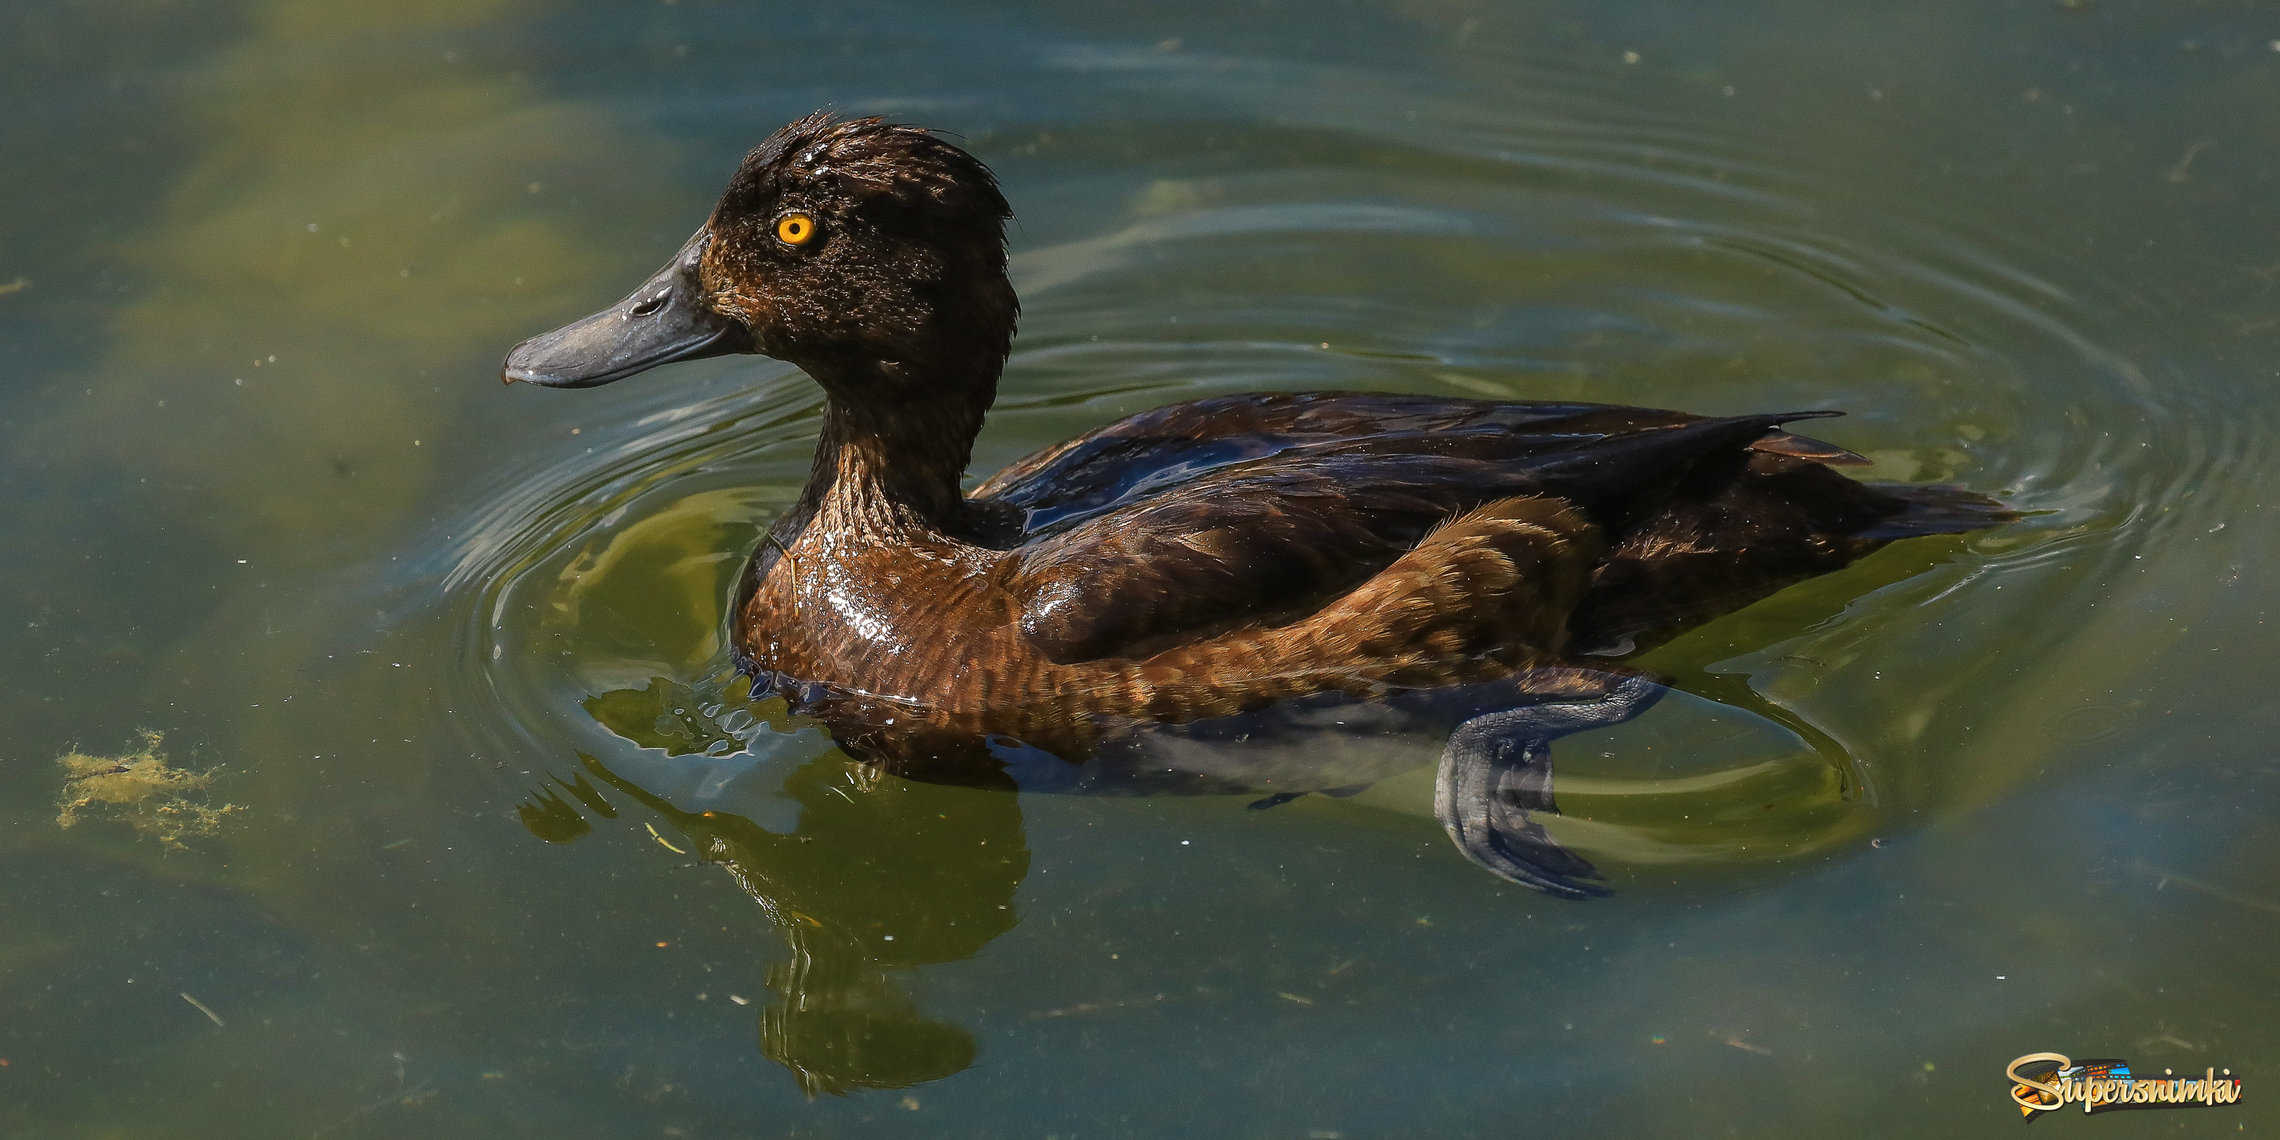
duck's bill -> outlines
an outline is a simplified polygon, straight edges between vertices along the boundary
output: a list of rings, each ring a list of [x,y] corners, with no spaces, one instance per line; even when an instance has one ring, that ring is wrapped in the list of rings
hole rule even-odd
[[[502,379],[559,388],[585,388],[606,384],[663,364],[747,351],[750,336],[740,321],[714,311],[699,280],[697,265],[708,237],[701,229],[667,265],[618,304],[571,324],[520,343],[506,357]]]

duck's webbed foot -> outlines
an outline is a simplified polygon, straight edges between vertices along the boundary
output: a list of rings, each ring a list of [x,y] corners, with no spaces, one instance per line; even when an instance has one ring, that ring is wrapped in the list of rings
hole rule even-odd
[[[1667,689],[1644,677],[1601,674],[1606,686],[1598,700],[1567,699],[1479,714],[1463,722],[1450,736],[1439,767],[1435,798],[1435,813],[1460,851],[1471,861],[1501,878],[1561,897],[1582,898],[1607,895],[1610,889],[1585,881],[1602,877],[1588,861],[1560,846],[1527,814],[1531,811],[1557,812],[1552,789],[1551,740],[1580,731],[1622,723],[1651,707]]]

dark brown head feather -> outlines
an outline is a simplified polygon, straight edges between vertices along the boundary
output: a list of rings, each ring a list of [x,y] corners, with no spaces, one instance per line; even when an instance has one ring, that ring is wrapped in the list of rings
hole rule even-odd
[[[1005,221],[1011,214],[993,175],[979,160],[924,130],[871,118],[841,120],[821,111],[784,127],[746,156],[711,216],[704,272],[720,308],[745,320],[764,352],[803,365],[825,385],[989,385],[1010,347],[1018,306],[1006,277]],[[796,247],[777,239],[776,223],[794,210],[815,219],[816,237]]]
[[[935,214],[938,222],[978,225],[993,237],[999,235],[1010,210],[986,165],[923,128],[889,123],[878,117],[843,120],[821,110],[784,126],[747,155],[727,188],[714,215],[715,224],[740,214],[764,213],[784,195],[805,192],[848,204],[874,208],[883,204]]]

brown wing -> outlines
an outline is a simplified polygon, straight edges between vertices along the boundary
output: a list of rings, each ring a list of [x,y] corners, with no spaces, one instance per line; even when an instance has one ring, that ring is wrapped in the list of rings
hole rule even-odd
[[[1059,662],[1129,655],[1147,638],[1235,620],[1272,620],[1351,586],[1386,566],[1459,506],[1449,486],[1414,488],[1395,482],[1363,483],[1319,463],[1277,463],[1271,472],[1252,467],[1211,472],[1170,493],[1100,517],[1023,549],[1014,589],[1023,602],[1022,628],[1031,641]]]
[[[1029,512],[1035,539],[1021,547],[1011,587],[1023,605],[1023,631],[1047,654],[1063,662],[1133,654],[1170,636],[1299,616],[1390,564],[1436,524],[1487,501],[1525,494],[1575,502],[1600,523],[1617,526],[1653,509],[1685,472],[1708,455],[1737,453],[1768,432],[1781,415],[1709,419],[1659,411],[1591,405],[1503,405],[1390,397],[1249,397],[1180,406],[1126,421],[1023,466],[1021,477],[995,480],[984,490]]]
[[[1579,432],[1598,434],[1689,424],[1704,417],[1672,411],[1584,403],[1498,402],[1384,393],[1310,392],[1244,394],[1178,403],[1140,413],[1020,459],[991,476],[971,493],[975,501],[1021,510],[1026,537],[1061,530],[1112,508],[1161,494],[1210,471],[1312,445],[1371,442],[1392,452],[1423,450],[1425,437],[1434,437],[1434,445],[1490,459],[1522,452],[1551,438]],[[1866,465],[1868,461],[1842,448],[1774,429],[1751,443],[1752,450],[1790,455],[1834,466]]]

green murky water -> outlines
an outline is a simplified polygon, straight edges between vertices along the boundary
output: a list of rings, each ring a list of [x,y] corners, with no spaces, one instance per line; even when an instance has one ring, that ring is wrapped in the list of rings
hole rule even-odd
[[[2267,614],[2280,494],[2269,437],[2280,365],[2280,9],[2251,3],[1607,4],[776,5],[94,0],[0,14],[0,930],[0,1134],[39,1137],[1865,1135],[2018,1128],[2000,1070],[2033,1050],[2245,1074],[2243,1105],[2043,1124],[2112,1136],[2279,1128],[2280,779]],[[727,682],[719,610],[746,549],[803,476],[820,397],[788,368],[755,357],[682,366],[589,394],[501,389],[495,365],[510,343],[614,299],[684,239],[747,145],[821,104],[947,127],[998,170],[1012,199],[1024,328],[976,472],[1127,412],[1201,393],[1322,386],[1625,402],[1719,412],[1834,405],[1854,413],[1822,434],[1876,459],[1873,477],[1966,482],[2036,512],[2002,531],[1904,544],[1694,633],[1647,659],[1687,692],[1622,728],[1562,742],[1560,836],[1609,872],[1613,899],[1570,905],[1503,885],[1458,859],[1431,818],[1427,773],[1256,813],[1239,797],[1109,798],[930,787],[868,776],[808,727]],[[86,760],[142,750],[156,731],[176,782],[57,826]],[[142,807],[204,827],[163,842]]]

